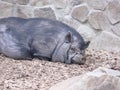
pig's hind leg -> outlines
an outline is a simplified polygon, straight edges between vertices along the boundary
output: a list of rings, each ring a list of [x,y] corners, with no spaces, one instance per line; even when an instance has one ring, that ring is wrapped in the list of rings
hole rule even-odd
[[[11,58],[18,59],[32,59],[32,56],[30,52],[29,47],[28,47],[25,45],[26,43],[25,44],[21,41],[18,40],[16,36],[16,39],[13,35],[12,36],[10,32],[8,32],[8,28],[4,25],[0,26],[0,53],[5,54],[3,55],[7,56]]]
[[[8,57],[15,59],[20,59],[18,60],[22,59],[20,60],[25,59],[23,60],[27,59],[31,60],[32,58],[32,54],[31,56],[30,51],[25,48],[21,45],[18,45],[14,43],[10,42],[8,46],[8,44],[4,44],[4,46],[2,46],[2,48],[1,53]],[[11,43],[13,44],[10,44]]]

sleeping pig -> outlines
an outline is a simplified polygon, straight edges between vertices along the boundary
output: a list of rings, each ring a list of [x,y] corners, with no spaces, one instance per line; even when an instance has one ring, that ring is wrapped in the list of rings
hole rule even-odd
[[[9,18],[4,18],[0,19],[0,53],[4,54],[6,56],[16,59],[31,59],[35,57],[40,58],[40,59],[43,58],[50,61],[57,62],[61,62],[69,64],[73,63],[84,64],[85,62],[84,56],[85,54],[85,50],[89,45],[89,41],[85,42],[84,40],[78,32],[73,28],[59,21],[42,18],[30,18],[26,19],[17,17],[7,17]]]

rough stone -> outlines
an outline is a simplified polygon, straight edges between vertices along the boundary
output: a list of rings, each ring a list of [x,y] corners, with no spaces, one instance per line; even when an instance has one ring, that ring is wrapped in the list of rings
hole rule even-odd
[[[73,7],[73,6],[80,5],[82,3],[83,3],[84,0],[69,0],[69,4]]]
[[[111,23],[114,24],[118,22],[120,22],[120,1],[118,0],[111,0],[113,1],[109,2],[107,10],[108,14],[108,17]]]
[[[12,16],[13,14],[13,5],[12,4],[0,1],[0,18]]]
[[[112,29],[113,33],[120,37],[120,23],[117,24],[112,27]]]
[[[89,22],[91,26],[95,29],[100,30],[110,30],[110,25],[108,20],[106,16],[103,12],[98,11],[94,11],[90,13],[92,14],[89,15]]]
[[[31,0],[30,3],[30,5],[39,7],[47,5],[49,5],[49,0]]]
[[[101,78],[91,77],[90,78],[87,84],[89,85],[86,87],[91,88],[88,90],[119,90],[120,86],[119,87],[120,81],[120,79],[112,76],[108,76],[107,75],[103,76],[99,77]]]
[[[21,5],[27,5],[29,2],[29,0],[16,0],[17,3]]]
[[[78,76],[74,77],[66,80],[57,84],[49,89],[50,90],[119,90],[120,86],[119,87],[120,82],[120,78],[118,77],[120,74],[120,72],[118,71],[113,70],[104,68],[99,68],[94,71],[80,76]],[[112,74],[113,72],[114,74],[114,75]]]
[[[81,22],[85,22],[87,20],[87,16],[89,12],[88,7],[87,9],[87,5],[81,5],[74,7],[72,11],[72,17]]]
[[[95,39],[91,41],[89,48],[91,48],[101,50],[102,49],[110,51],[114,51],[119,52],[120,50],[120,42],[119,44],[120,40],[120,37],[117,36],[111,32],[104,31],[96,37],[95,38]]]
[[[64,19],[63,17],[65,17],[65,16],[70,14],[70,10],[68,9],[64,10],[66,9],[56,9],[54,10],[57,18],[61,18],[60,17]]]
[[[92,31],[94,30],[89,27],[85,25],[80,25],[78,29],[77,30],[82,36],[85,40],[86,41],[91,41],[96,35],[94,31]]]
[[[63,17],[65,18],[62,17],[58,18],[58,20],[64,23],[65,23],[70,26],[76,29],[77,30],[79,26],[80,23],[74,19],[68,16],[69,17]]]
[[[18,6],[17,10],[16,14],[17,12],[16,16],[25,18],[29,18],[33,16],[33,8],[29,6],[24,6],[20,5],[22,6]]]
[[[51,3],[53,3],[55,7],[56,8],[61,9],[65,9],[67,7],[68,1],[69,0],[51,0]]]
[[[107,4],[106,0],[87,0],[88,5],[94,9],[99,10],[104,10],[106,8]]]
[[[42,17],[52,19],[56,19],[54,12],[50,7],[46,7],[48,8],[38,8],[34,10],[34,16],[37,17]]]

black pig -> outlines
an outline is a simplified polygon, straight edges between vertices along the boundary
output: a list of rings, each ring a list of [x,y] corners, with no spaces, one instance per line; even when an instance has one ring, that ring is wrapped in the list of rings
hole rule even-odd
[[[32,18],[26,19],[15,17],[8,17],[10,18],[6,18],[0,19],[0,53],[1,53],[9,57],[16,59],[31,59],[35,57],[40,58],[44,58],[51,61],[57,62],[57,61],[70,64],[71,63],[73,63],[84,64],[85,62],[84,58],[85,50],[88,46],[89,45],[89,41],[87,42],[85,42],[81,36],[76,30],[69,26],[61,22],[54,20],[47,19],[43,18]]]

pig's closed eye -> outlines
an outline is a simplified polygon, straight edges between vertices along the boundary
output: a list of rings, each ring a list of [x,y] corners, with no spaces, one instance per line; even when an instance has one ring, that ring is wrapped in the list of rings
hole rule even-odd
[[[75,53],[76,52],[76,48],[71,48],[70,51],[71,53]]]

